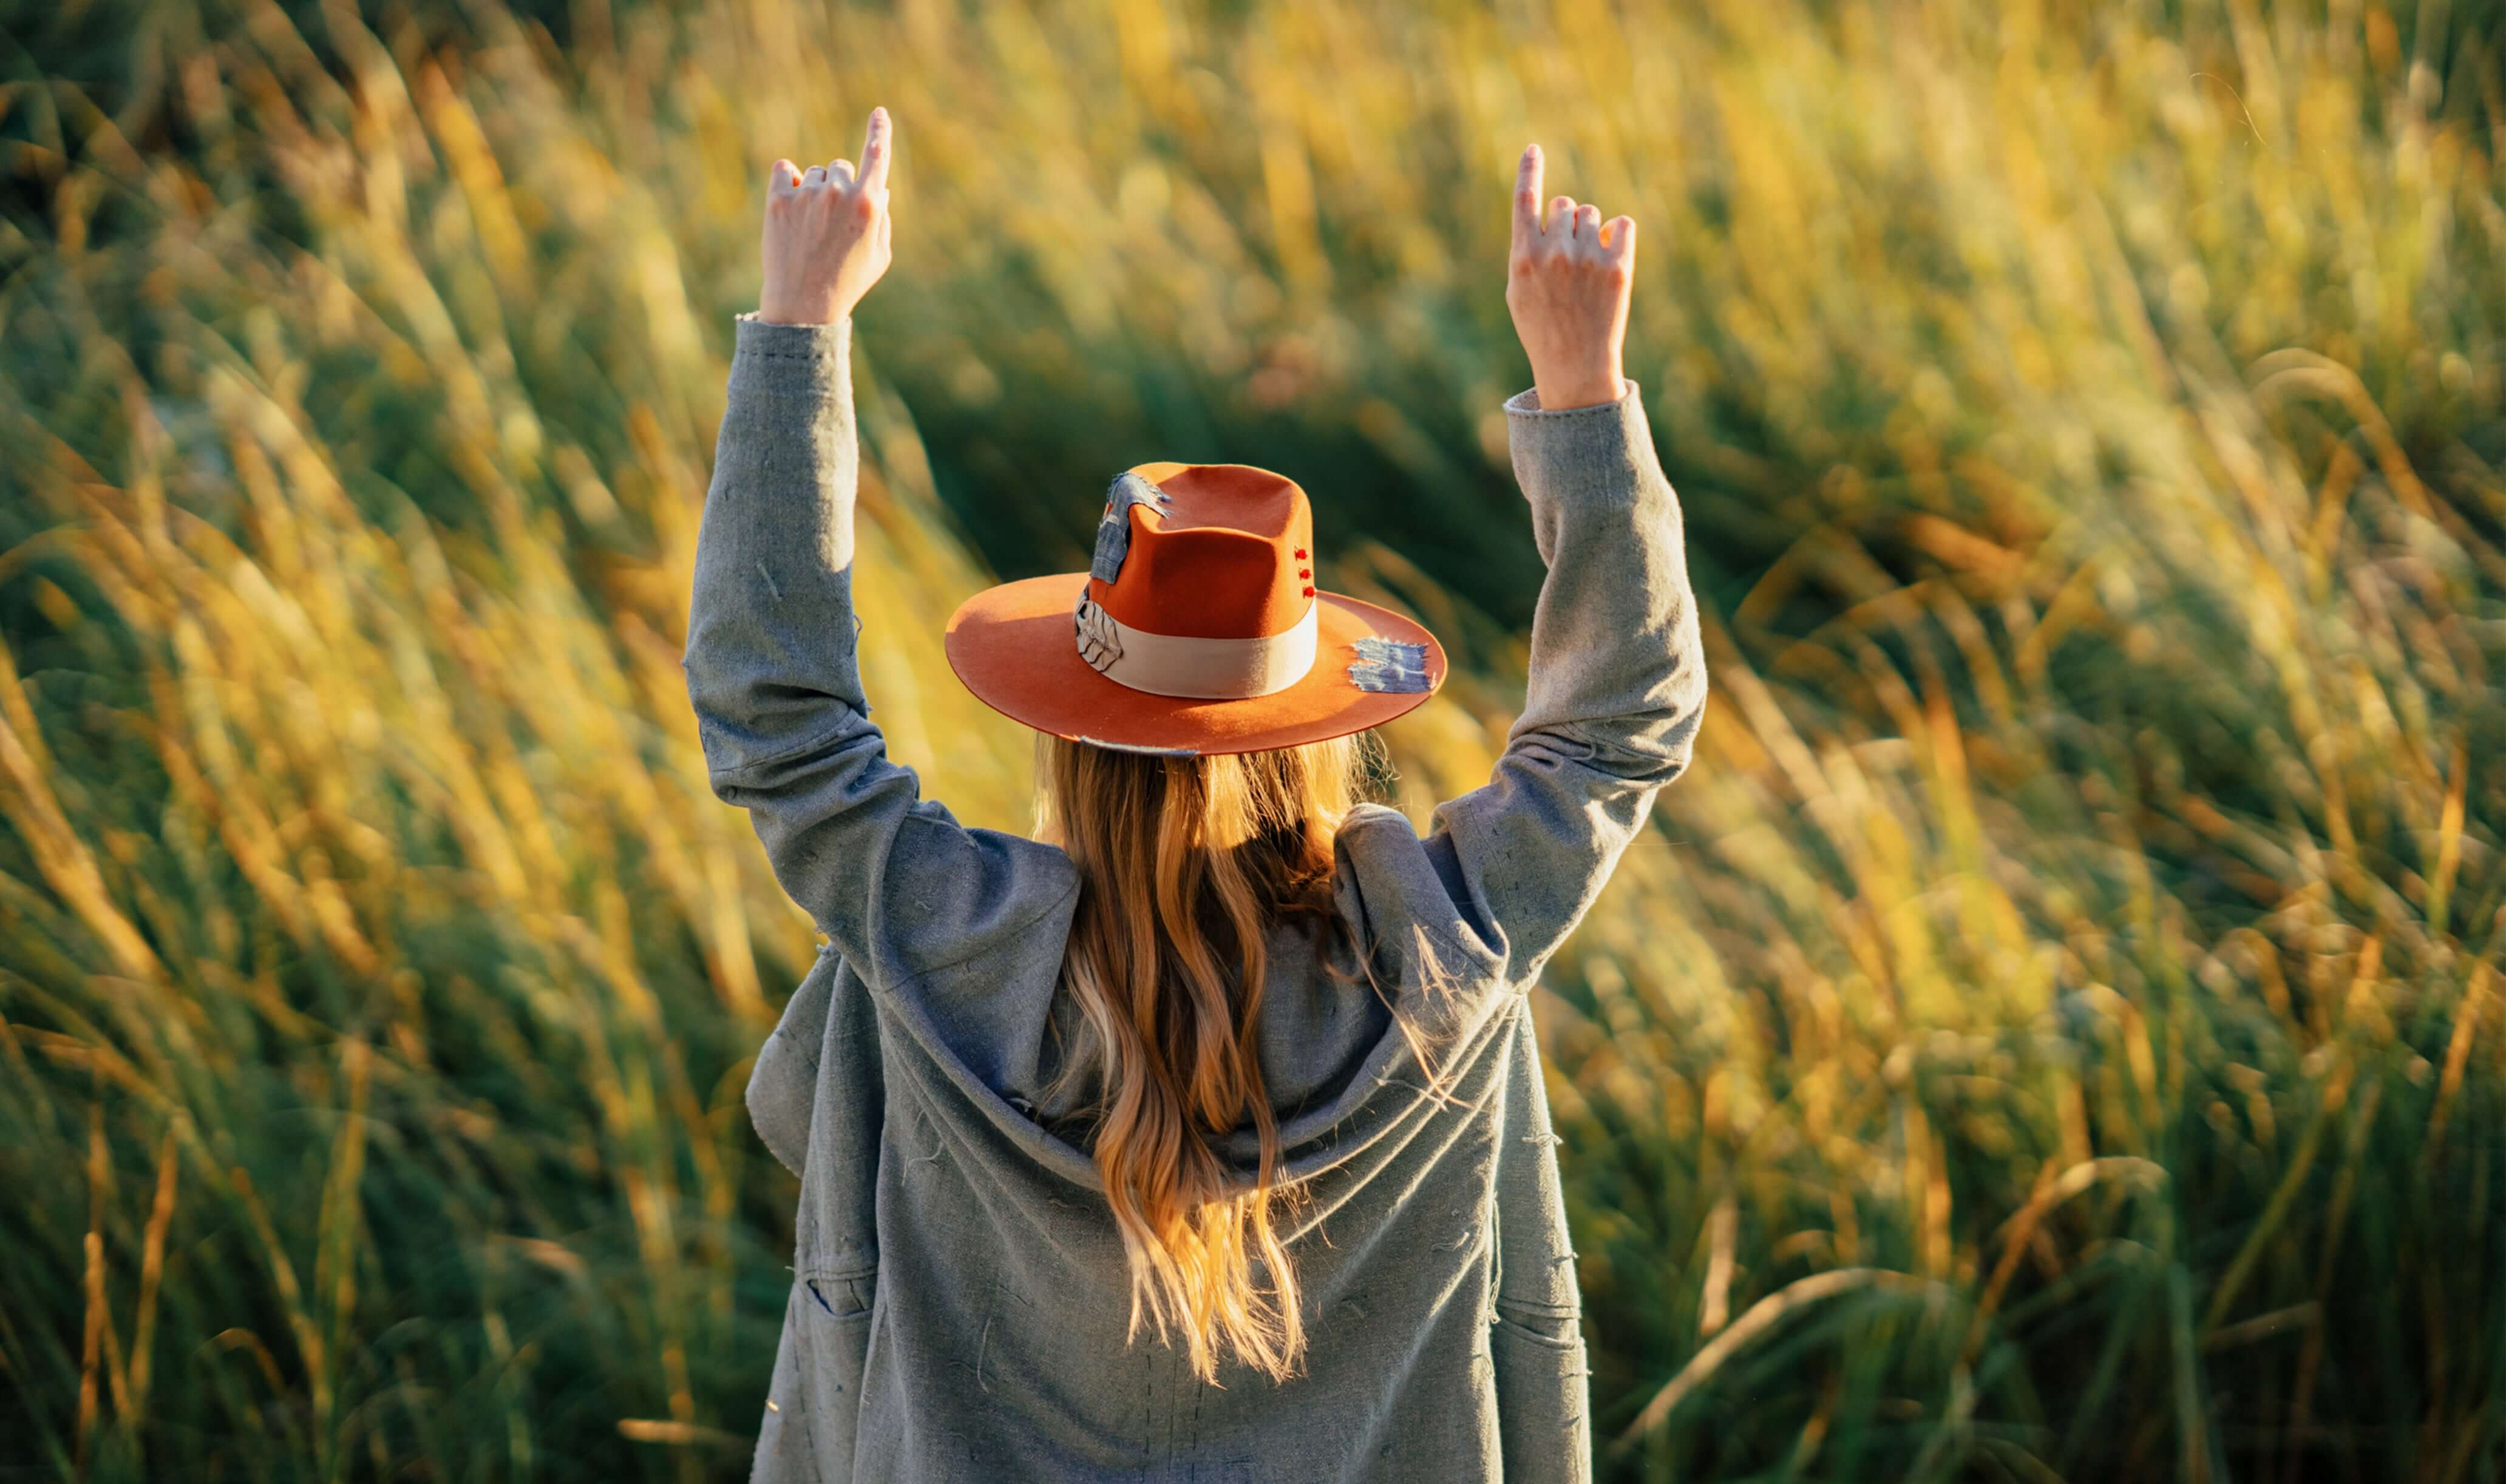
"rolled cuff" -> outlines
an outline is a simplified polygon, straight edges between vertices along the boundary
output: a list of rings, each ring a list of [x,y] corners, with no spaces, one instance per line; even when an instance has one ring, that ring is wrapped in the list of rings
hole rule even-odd
[[[824,325],[800,325],[766,322],[751,312],[737,315],[730,386],[734,394],[824,398],[847,391],[851,324],[848,316]]]
[[[1626,505],[1633,501],[1651,480],[1660,479],[1659,467],[1638,383],[1623,376],[1623,393],[1618,401],[1557,410],[1540,408],[1536,389],[1526,389],[1505,402],[1512,458],[1519,483],[1533,503]]]
[[[1509,413],[1538,414],[1549,417],[1566,417],[1605,411],[1611,408],[1622,406],[1638,394],[1638,387],[1634,380],[1622,376],[1622,394],[1616,402],[1593,404],[1572,408],[1545,409],[1540,405],[1536,387],[1526,388],[1506,402],[1505,408]]]

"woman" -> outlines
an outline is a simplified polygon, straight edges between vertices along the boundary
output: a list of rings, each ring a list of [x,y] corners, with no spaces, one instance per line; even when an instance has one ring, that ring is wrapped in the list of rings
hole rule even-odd
[[[1312,1481],[1579,1480],[1590,1473],[1584,1348],[1550,1127],[1525,993],[1690,754],[1705,688],[1675,504],[1621,360],[1635,229],[1560,195],[1541,211],[1538,148],[1522,159],[1507,296],[1536,384],[1506,403],[1514,463],[1548,574],[1534,620],[1527,703],[1488,785],[1441,805],[1425,839],[1397,811],[1351,801],[1356,734],[1426,700],[1445,671],[1433,637],[1397,615],[1315,589],[1309,507],[1294,481],[1247,465],[1143,464],[1114,479],[1091,571],[1003,585],[972,598],[949,625],[950,663],[977,695],[1042,733],[1043,840],[963,828],[886,757],[860,682],[849,590],[856,449],[848,374],[849,312],[889,264],[890,124],[873,112],[860,165],[774,166],[766,215],[762,306],[742,317],[698,554],[686,668],[713,789],[750,813],[779,880],[829,938],[753,1071],[748,1106],[767,1146],[802,1178],[794,1287],[755,1462],[758,1479]]]

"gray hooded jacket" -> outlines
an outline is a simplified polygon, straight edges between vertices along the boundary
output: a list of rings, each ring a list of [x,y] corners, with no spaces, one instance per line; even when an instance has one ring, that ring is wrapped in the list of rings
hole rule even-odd
[[[856,458],[847,323],[795,328],[742,317],[698,552],[685,669],[714,792],[749,813],[779,881],[829,939],[758,1058],[746,1098],[760,1136],[801,1181],[795,1278],[754,1463],[754,1478],[922,1484],[1085,1480],[1253,1484],[1586,1480],[1592,1473],[1587,1374],[1576,1280],[1526,992],[1690,755],[1706,689],[1675,499],[1660,469],[1634,383],[1617,404],[1551,412],[1528,390],[1506,402],[1515,468],[1549,574],[1535,613],[1526,704],[1488,784],[1441,805],[1424,839],[1398,811],[1361,805],[1338,834],[1335,901],[1357,951],[1285,928],[1272,941],[1260,1039],[1263,1069],[1277,1109],[1308,1346],[1302,1373],[1279,1385],[1241,1369],[1199,1384],[1178,1351],[1145,1334],[1128,1344],[1126,1258],[1088,1152],[1049,1133],[1043,1102],[1070,1020],[1056,982],[1080,881],[1058,848],[960,824],[887,756],[861,688],[850,589]],[[1256,1151],[1249,1126],[1218,1147],[1248,1172]]]

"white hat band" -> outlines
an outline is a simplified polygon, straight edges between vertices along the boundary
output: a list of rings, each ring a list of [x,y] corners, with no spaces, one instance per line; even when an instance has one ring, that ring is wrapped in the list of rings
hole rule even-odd
[[[1295,685],[1310,671],[1317,653],[1319,602],[1310,603],[1300,622],[1279,634],[1247,638],[1217,638],[1160,634],[1126,625],[1089,598],[1084,587],[1074,617],[1079,653],[1092,667],[1126,688],[1150,693],[1189,698],[1242,699],[1273,693]]]

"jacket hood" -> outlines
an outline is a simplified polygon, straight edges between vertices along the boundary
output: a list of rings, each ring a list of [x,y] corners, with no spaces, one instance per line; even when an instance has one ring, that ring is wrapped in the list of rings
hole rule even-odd
[[[1261,1060],[1279,1138],[1278,1184],[1305,1182],[1364,1155],[1382,1129],[1407,1122],[1389,1115],[1418,1099],[1445,1095],[1435,1073],[1447,1073],[1486,1027],[1498,996],[1437,987],[1485,981],[1487,953],[1457,922],[1438,932],[1408,901],[1393,904],[1409,872],[1376,868],[1378,851],[1417,854],[1417,840],[1405,817],[1380,805],[1360,805],[1344,820],[1336,844],[1335,899],[1349,941],[1373,947],[1373,972],[1345,947],[1319,953],[1316,935],[1295,924],[1273,929],[1259,1036]],[[1094,1089],[1079,1085],[1056,1100],[1050,1091],[1079,1020],[1078,1008],[1056,991],[1040,1012],[1028,1006],[1025,1026],[1003,1025],[1020,1007],[999,1005],[986,1026],[953,1012],[945,1027],[909,998],[890,999],[888,1010],[907,1019],[916,1037],[958,1052],[942,1060],[962,1092],[1008,1137],[1070,1184],[1102,1193],[1091,1149],[1057,1130]],[[1211,1146],[1229,1167],[1249,1180],[1259,1167],[1260,1135],[1249,1119]],[[1075,893],[1053,926],[1066,939]],[[1384,1099],[1381,1088],[1406,1085],[1410,1098]]]

